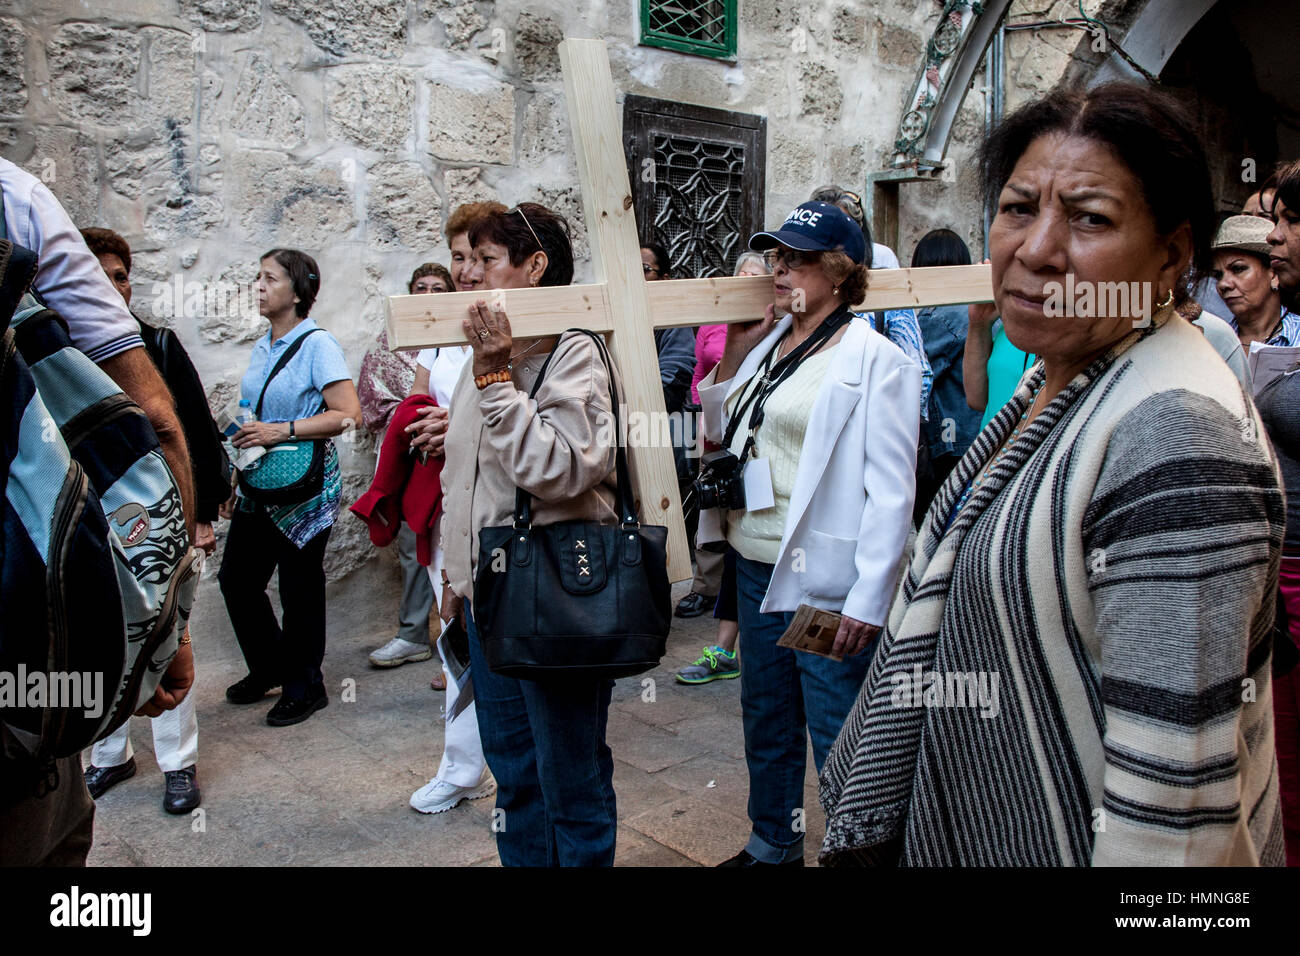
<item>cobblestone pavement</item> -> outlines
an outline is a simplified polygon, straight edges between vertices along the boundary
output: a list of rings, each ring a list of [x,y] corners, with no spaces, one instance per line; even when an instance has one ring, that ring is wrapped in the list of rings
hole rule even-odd
[[[498,865],[491,828],[492,798],[468,802],[447,813],[427,816],[410,809],[407,799],[435,773],[442,747],[441,694],[429,689],[438,659],[382,671],[369,666],[366,655],[394,634],[399,580],[396,565],[385,555],[331,588],[325,672],[331,704],[304,723],[286,728],[270,728],[263,720],[274,699],[252,706],[233,706],[224,701],[224,688],[246,673],[212,570],[206,571],[192,625],[197,658],[199,738],[198,780],[203,793],[202,816],[169,816],[161,808],[163,779],[152,754],[152,739],[144,718],[132,718],[138,772],[99,799],[90,865]],[[691,687],[676,684],[672,675],[714,637],[714,622],[708,616],[674,623],[663,665],[646,675],[617,682],[607,736],[614,756],[619,825],[616,864],[643,866],[713,865],[736,853],[748,839],[747,786],[738,679]],[[807,780],[807,860],[812,864],[824,829],[810,756]],[[343,703],[341,689],[348,678],[355,680],[355,703]],[[674,602],[688,591],[683,583],[674,589]]]

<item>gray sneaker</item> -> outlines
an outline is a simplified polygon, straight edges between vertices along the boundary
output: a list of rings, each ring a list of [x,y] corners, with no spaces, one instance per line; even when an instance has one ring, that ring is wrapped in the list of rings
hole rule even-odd
[[[702,684],[721,679],[731,679],[739,676],[740,667],[736,651],[727,652],[717,645],[704,647],[702,656],[693,663],[684,668],[674,676],[677,681],[684,684]]]
[[[432,650],[427,643],[423,644],[412,642],[399,638],[395,638],[369,655],[369,661],[373,666],[382,668],[395,667],[408,662],[418,662],[428,660],[432,655]]]

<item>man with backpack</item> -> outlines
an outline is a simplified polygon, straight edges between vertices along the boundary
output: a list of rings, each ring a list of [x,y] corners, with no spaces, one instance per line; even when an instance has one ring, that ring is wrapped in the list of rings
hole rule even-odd
[[[173,496],[180,498],[186,548],[194,535],[195,494],[185,439],[169,390],[143,347],[139,327],[58,201],[37,178],[0,158],[0,189],[3,193],[3,223],[7,240],[0,244],[0,287],[6,291],[4,327],[18,307],[18,295],[29,287],[41,304],[62,316],[72,345],[97,365],[145,415],[170,470]],[[0,865],[84,865],[93,837],[93,804],[85,786],[78,754],[64,755],[33,771],[30,763],[22,763],[21,737],[6,725],[4,765],[6,799],[0,804]],[[193,681],[193,658],[187,635],[181,637],[154,693],[137,711],[152,717],[180,705]],[[122,598],[111,607],[118,584],[111,561],[100,569],[102,580],[66,582],[97,595],[106,621],[123,621]],[[31,394],[32,377],[10,345],[5,380],[24,386],[25,408],[34,408],[52,422],[39,397]],[[84,645],[106,641],[106,635],[87,625],[66,633],[68,643]],[[10,484],[21,478],[26,448],[19,443],[8,471]],[[183,632],[188,606],[181,607],[176,629]],[[11,547],[4,560],[21,560],[22,553]],[[64,615],[84,614],[86,609],[63,607]],[[178,600],[173,596],[167,610],[176,616]],[[53,329],[48,342],[65,335],[61,329]],[[14,776],[31,773],[33,779],[15,780]],[[35,264],[24,250],[35,253]]]
[[[230,495],[231,470],[199,376],[178,337],[170,329],[153,327],[136,316],[147,351],[171,390],[189,449],[197,497],[195,546],[209,556],[215,548],[214,524],[220,507]],[[188,813],[200,805],[201,795],[197,782],[198,724],[193,696],[186,697],[177,708],[150,719],[156,760],[165,777],[163,809],[170,814]],[[136,774],[129,722],[95,744],[85,774],[88,790],[95,800],[114,785]],[[123,236],[104,227],[82,229],[82,236],[129,309],[132,293],[130,281],[131,251]]]

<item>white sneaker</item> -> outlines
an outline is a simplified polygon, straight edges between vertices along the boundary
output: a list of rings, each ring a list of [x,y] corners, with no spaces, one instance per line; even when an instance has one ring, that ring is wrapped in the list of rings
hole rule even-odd
[[[370,663],[376,667],[395,667],[408,662],[418,662],[428,660],[432,655],[432,649],[427,643],[423,644],[412,642],[399,638],[395,638],[369,655]]]
[[[410,805],[419,812],[430,814],[440,813],[451,809],[468,799],[478,799],[492,795],[496,790],[496,784],[489,770],[485,768],[478,785],[470,787],[459,787],[441,780],[435,777],[426,785],[415,792],[410,799]]]

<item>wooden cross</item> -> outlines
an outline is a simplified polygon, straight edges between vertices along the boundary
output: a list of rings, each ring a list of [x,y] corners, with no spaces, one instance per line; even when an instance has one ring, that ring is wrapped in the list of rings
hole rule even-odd
[[[736,277],[645,282],[633,198],[621,144],[621,125],[605,43],[599,40],[566,39],[559,47],[596,282],[592,284],[502,291],[499,301],[509,317],[514,337],[521,340],[546,337],[576,326],[607,334],[623,380],[623,399],[629,414],[643,421],[662,421],[665,411],[654,337],[654,329],[759,320],[774,297],[772,276]],[[991,272],[987,264],[955,267],[872,271],[867,295],[859,310],[871,311],[991,301]],[[401,351],[466,343],[461,323],[473,302],[499,293],[472,292],[393,296],[388,299],[388,342]],[[628,449],[636,457],[636,495],[642,522],[668,527],[668,579],[675,582],[692,577],[672,448]]]

